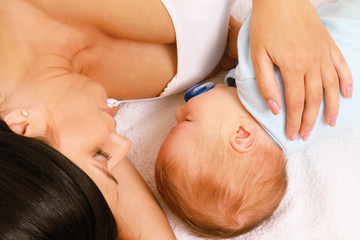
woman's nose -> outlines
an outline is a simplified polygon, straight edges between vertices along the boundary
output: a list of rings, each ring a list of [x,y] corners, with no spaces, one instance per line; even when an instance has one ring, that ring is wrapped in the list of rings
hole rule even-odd
[[[109,138],[110,138],[111,148],[112,148],[110,151],[113,155],[110,161],[108,166],[109,170],[111,170],[117,167],[120,162],[124,159],[129,152],[131,148],[131,143],[129,139],[116,133],[117,132],[111,132]]]
[[[185,105],[183,105],[181,106],[175,110],[175,117],[177,121],[177,123],[179,123],[185,120],[186,116],[185,109]]]

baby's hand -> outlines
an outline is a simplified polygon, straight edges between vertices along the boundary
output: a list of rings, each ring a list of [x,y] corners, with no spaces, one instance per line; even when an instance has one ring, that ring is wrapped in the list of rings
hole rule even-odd
[[[304,141],[309,137],[317,118],[324,90],[326,107],[325,120],[331,126],[335,126],[338,113],[340,100],[339,81],[342,94],[348,98],[352,98],[352,79],[350,71],[343,56],[318,16],[310,2],[306,0],[253,0],[253,10],[250,21],[251,54],[260,91],[273,113],[278,114],[282,106],[281,96],[276,82],[273,68],[274,64],[278,66],[282,75],[285,87],[285,96],[287,107],[287,134],[291,141],[299,135]]]
[[[238,58],[237,44],[237,40],[238,34],[242,24],[238,22],[235,18],[230,15],[229,25],[228,38],[226,47],[225,52],[222,58],[219,63],[215,68],[204,80],[212,77],[216,75],[221,69],[224,70],[228,70],[236,67],[236,61]]]
[[[237,41],[239,32],[242,25],[241,23],[237,21],[234,17],[230,15],[229,26],[228,39],[227,43],[226,50],[225,54],[230,57],[236,59],[238,58],[238,54]]]
[[[242,24],[237,21],[234,17],[230,15],[229,27],[227,44],[226,48],[225,53],[220,63],[221,69],[223,69],[227,70],[236,67],[236,61],[238,58],[238,53],[237,42],[238,34],[240,30]]]

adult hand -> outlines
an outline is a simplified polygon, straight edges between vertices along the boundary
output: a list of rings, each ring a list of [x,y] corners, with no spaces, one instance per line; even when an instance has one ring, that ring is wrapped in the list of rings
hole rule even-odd
[[[250,21],[251,54],[260,91],[273,113],[278,114],[282,106],[280,92],[275,79],[274,64],[278,66],[282,75],[285,87],[285,98],[287,106],[287,136],[293,141],[299,135],[303,140],[307,140],[316,121],[324,92],[326,108],[325,119],[330,126],[335,126],[339,108],[340,95],[339,84],[343,95],[348,98],[352,98],[352,79],[350,71],[343,56],[318,16],[311,3],[307,0],[253,0],[253,9]]]

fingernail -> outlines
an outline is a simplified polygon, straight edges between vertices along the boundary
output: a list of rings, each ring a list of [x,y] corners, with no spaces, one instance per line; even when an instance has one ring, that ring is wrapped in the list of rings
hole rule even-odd
[[[294,141],[296,138],[298,134],[297,132],[293,134],[290,136],[290,141]]]
[[[309,137],[311,133],[311,131],[309,131],[305,133],[302,138],[303,141],[307,141],[307,140]]]
[[[337,118],[337,115],[333,116],[330,118],[330,120],[329,124],[332,128],[333,127],[336,125]]]
[[[351,97],[352,99],[353,88],[352,87],[348,87],[346,91],[346,97],[350,99]]]
[[[277,104],[274,100],[268,100],[267,103],[270,109],[274,115],[276,115],[280,113],[280,110]]]

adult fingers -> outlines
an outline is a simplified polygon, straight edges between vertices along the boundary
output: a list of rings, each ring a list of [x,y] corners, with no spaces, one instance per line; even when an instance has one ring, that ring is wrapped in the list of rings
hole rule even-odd
[[[340,91],[338,75],[330,58],[324,58],[321,68],[321,72],[323,83],[326,109],[325,114],[325,121],[331,126],[335,126],[338,114],[340,101]]]
[[[287,107],[287,127],[286,131],[287,135],[291,141],[295,140],[299,132],[304,108],[305,91],[304,80],[304,75],[298,74],[296,75],[292,73],[288,73],[287,71],[282,71],[282,74],[285,86],[285,96]]]
[[[301,126],[299,134],[303,141],[306,141],[309,137],[314,126],[316,122],[322,100],[323,86],[322,84],[320,71],[316,67],[315,70],[306,74],[305,77],[305,104],[302,116]]]
[[[274,66],[271,60],[265,52],[260,52],[257,54],[252,54],[252,58],[255,72],[258,86],[261,94],[267,103],[272,113],[276,115],[280,113],[280,110],[282,106],[280,91],[276,81],[274,70]]]
[[[330,45],[330,50],[331,58],[338,76],[340,81],[340,86],[342,95],[347,98],[352,98],[353,88],[353,81],[351,73],[346,61],[341,52],[337,46],[333,41]]]

